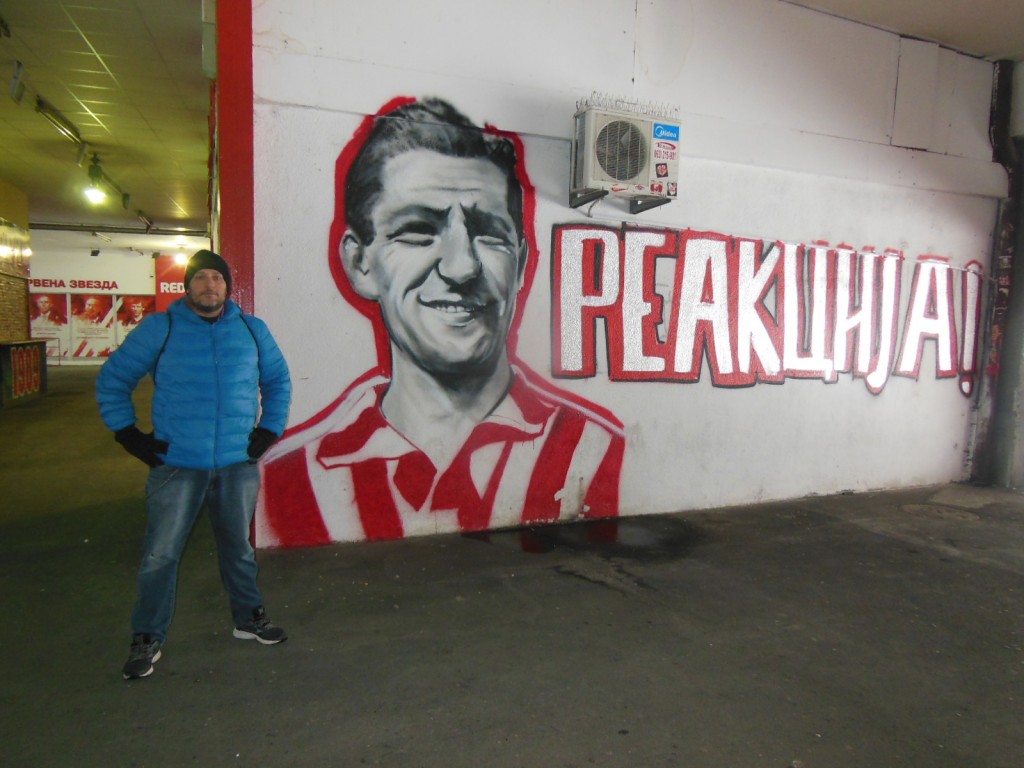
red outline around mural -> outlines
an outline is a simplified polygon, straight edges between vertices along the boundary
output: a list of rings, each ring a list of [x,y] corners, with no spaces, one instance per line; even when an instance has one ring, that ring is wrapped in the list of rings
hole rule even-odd
[[[510,141],[518,159],[514,172],[523,192],[522,226],[528,254],[504,346],[515,376],[495,418],[480,422],[448,466],[435,467],[426,454],[400,437],[384,417],[380,401],[390,381],[392,344],[377,303],[362,298],[350,283],[340,254],[345,231],[345,186],[351,167],[368,140],[376,119],[416,100],[399,96],[362,120],[335,163],[335,210],[328,240],[328,259],[333,279],[344,298],[372,323],[377,364],[352,382],[333,403],[303,423],[287,430],[276,454],[268,455],[264,468],[263,504],[259,514],[275,545],[296,546],[324,543],[332,539],[332,526],[342,526],[349,536],[381,540],[407,535],[407,524],[419,525],[433,515],[456,515],[458,531],[489,528],[500,513],[502,525],[552,522],[567,514],[588,518],[617,516],[619,483],[625,442],[623,424],[609,411],[557,387],[524,364],[517,354],[523,307],[531,289],[539,260],[535,231],[536,195],[526,171],[525,149],[519,136],[485,125],[483,131]],[[479,471],[499,451],[482,488],[476,488]],[[391,447],[374,454],[385,443]]]

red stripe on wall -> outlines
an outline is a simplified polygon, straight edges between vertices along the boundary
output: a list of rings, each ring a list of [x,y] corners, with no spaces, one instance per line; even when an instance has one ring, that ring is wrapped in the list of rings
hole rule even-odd
[[[523,524],[557,521],[561,512],[560,492],[565,486],[568,471],[582,436],[586,423],[579,413],[569,408],[563,408],[556,417],[555,423],[543,446],[528,487],[525,506],[522,517]]]
[[[297,451],[264,464],[262,479],[267,521],[277,540],[277,544],[283,547],[310,546],[329,543],[330,536],[321,516],[317,500],[310,481],[304,452]]]
[[[217,0],[217,56],[218,64],[217,111],[219,140],[218,144],[220,177],[220,251],[233,268],[232,298],[246,311],[253,312],[254,272],[253,80],[252,53],[252,0]]]

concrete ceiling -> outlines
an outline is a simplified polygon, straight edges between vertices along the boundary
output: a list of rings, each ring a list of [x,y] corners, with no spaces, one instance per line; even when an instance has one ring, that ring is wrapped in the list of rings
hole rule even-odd
[[[961,52],[991,60],[1024,61],[1024,0],[786,0],[794,4],[818,10],[907,36],[938,43]]]
[[[29,195],[29,220],[35,224],[58,224],[89,228],[144,228],[140,213],[159,230],[205,231],[208,226],[208,121],[211,88],[202,66],[203,0],[0,0],[0,79],[6,85],[12,82],[18,61],[22,64],[20,82],[25,86],[19,104],[9,95],[0,95],[0,178]],[[1024,60],[1024,0],[801,0],[797,4],[944,45],[982,58]],[[99,207],[86,203],[83,192],[89,181],[87,170],[94,153],[99,156],[104,172],[130,198],[126,209],[116,193]],[[40,97],[65,116],[87,145],[81,166],[77,164],[81,145],[65,138],[35,108]],[[139,243],[139,250],[152,250],[149,244]],[[208,14],[215,3],[206,0]]]

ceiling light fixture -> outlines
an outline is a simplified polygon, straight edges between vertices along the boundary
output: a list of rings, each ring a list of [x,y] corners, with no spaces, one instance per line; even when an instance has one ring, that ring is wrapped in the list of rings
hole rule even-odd
[[[104,174],[99,162],[98,155],[94,154],[92,163],[88,169],[88,174],[90,181],[90,185],[85,189],[85,194],[90,203],[95,205],[103,202],[106,198],[106,192],[103,190],[102,185]]]
[[[49,121],[66,138],[77,144],[82,144],[83,142],[79,129],[62,113],[51,104],[41,97],[36,97],[36,111]]]
[[[10,94],[13,101],[20,106],[22,100],[25,92],[26,86],[22,78],[24,71],[24,65],[20,60],[16,60],[13,74],[10,85]]]
[[[120,195],[123,207],[128,210],[131,195],[122,191],[120,187],[105,172],[102,168],[98,155],[94,153],[88,172],[90,183],[84,193],[91,203],[98,204],[106,200],[106,193],[103,187],[105,185]]]

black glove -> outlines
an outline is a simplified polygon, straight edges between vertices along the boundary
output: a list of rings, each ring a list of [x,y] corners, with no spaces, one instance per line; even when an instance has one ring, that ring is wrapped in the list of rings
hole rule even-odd
[[[261,427],[257,427],[249,434],[249,444],[247,450],[249,456],[252,463],[256,462],[271,446],[278,439],[278,435],[267,429]]]
[[[154,438],[153,433],[143,433],[135,425],[117,430],[114,434],[115,439],[129,453],[151,467],[156,467],[165,463],[157,454],[165,454],[170,446],[168,442]]]

